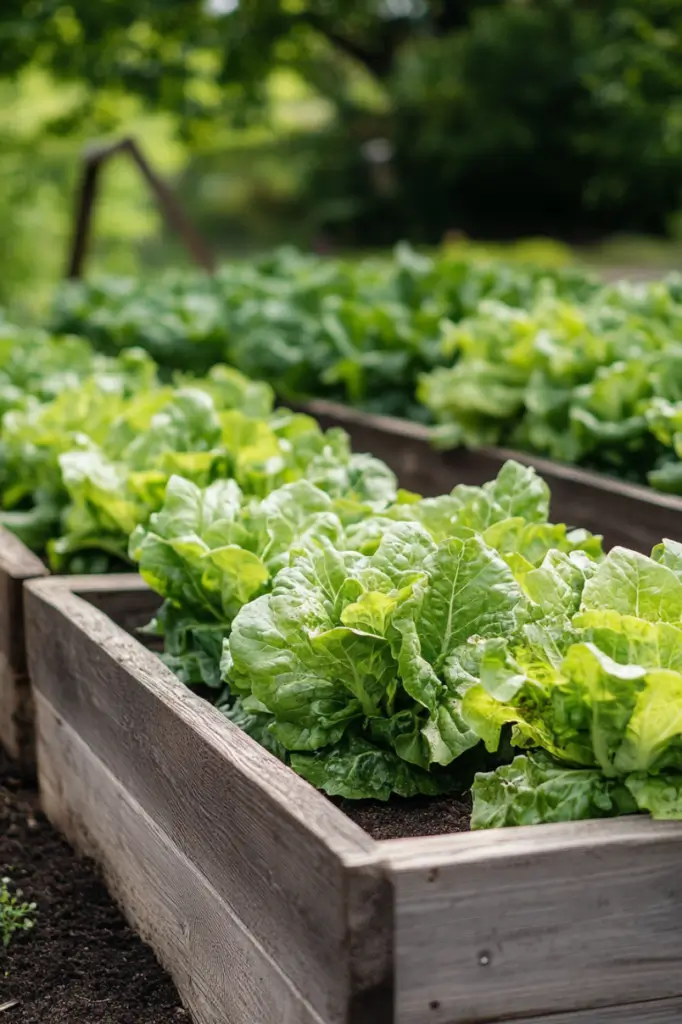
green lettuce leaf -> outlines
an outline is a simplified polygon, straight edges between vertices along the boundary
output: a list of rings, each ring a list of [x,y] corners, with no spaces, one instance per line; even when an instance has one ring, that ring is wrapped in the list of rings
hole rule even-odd
[[[608,609],[654,622],[663,621],[674,623],[682,620],[682,581],[669,566],[637,552],[618,547],[612,550],[584,588],[582,606],[585,610]]]
[[[537,645],[522,676],[525,682],[545,654],[544,643],[560,665],[556,649],[578,604],[585,581],[596,566],[587,551],[601,559],[600,543],[584,534],[568,542],[566,530],[555,534],[569,550],[567,555],[540,542],[534,550],[540,566],[525,562],[530,573],[545,574],[552,600],[542,591],[534,602],[512,565],[468,525],[462,525],[459,513],[489,524],[492,514],[502,524],[523,507],[532,520],[546,512],[548,496],[530,471],[512,464],[488,488],[455,491],[447,509],[450,535],[438,540],[448,525],[441,515],[437,531],[428,530],[430,510],[422,517],[419,498],[400,501],[365,521],[381,525],[368,531],[353,523],[343,530],[301,537],[298,547],[289,545],[289,563],[280,567],[269,592],[243,607],[235,617],[225,649],[222,675],[234,694],[255,699],[273,718],[268,729],[289,752],[310,754],[318,779],[329,762],[337,776],[343,763],[352,772],[348,758],[329,757],[348,735],[358,736],[423,772],[440,772],[459,760],[487,737],[491,751],[498,750],[500,730],[509,720],[524,725],[516,708],[495,710],[499,721],[494,743],[472,716],[473,693],[493,677],[493,648],[504,643],[499,634],[519,637],[517,644]],[[542,706],[551,699],[540,684],[535,684]]]
[[[461,707],[465,722],[493,751],[499,748],[505,730],[511,726],[511,742],[552,758],[552,772],[544,781],[534,767],[536,753],[512,769],[500,768],[474,788],[474,820],[480,824],[517,823],[599,815],[595,794],[618,788],[618,798],[609,813],[632,813],[639,809],[661,818],[681,817],[678,778],[682,772],[682,610],[680,606],[678,544],[667,541],[655,547],[652,559],[617,547],[588,575],[583,587],[581,605],[559,637],[554,653],[563,653],[560,662],[544,642],[547,625],[530,622],[512,642],[501,638],[479,645],[478,659],[469,672],[473,679],[463,694]],[[562,795],[557,807],[545,801],[557,798]],[[629,793],[630,807],[621,794]],[[570,793],[575,783],[575,801]]]
[[[637,806],[628,789],[620,782],[609,779],[596,769],[575,769],[538,754],[516,756],[512,762],[489,773],[477,774],[472,788],[474,803],[471,824],[472,829],[573,821],[585,819],[610,817],[636,812]]]
[[[441,351],[450,365],[434,368],[421,379],[417,394],[437,422],[436,441],[444,445],[476,446],[498,443],[602,470],[673,493],[682,493],[682,405],[679,386],[679,328],[682,312],[677,285],[672,280],[644,285],[623,284],[595,292],[584,302],[566,302],[562,296],[549,292],[539,295],[533,306],[522,308],[497,300],[482,301],[472,316],[445,324]]]
[[[634,800],[638,809],[650,813],[654,819],[663,820],[682,820],[682,774],[671,773],[659,775],[633,774],[626,779],[626,785]]]
[[[452,779],[446,776],[441,778],[408,763],[395,753],[377,746],[359,736],[350,736],[333,748],[306,754],[299,753],[291,755],[290,762],[295,771],[313,785],[331,795],[353,800],[364,799],[387,800],[394,794],[406,798],[422,795],[434,796],[453,790]]]

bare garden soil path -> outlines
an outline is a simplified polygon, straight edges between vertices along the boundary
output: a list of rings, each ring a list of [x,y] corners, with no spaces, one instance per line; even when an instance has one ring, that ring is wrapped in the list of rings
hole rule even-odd
[[[28,901],[37,903],[36,926],[32,931],[20,934],[5,952],[0,945],[0,1024],[189,1024],[189,1015],[183,1010],[174,986],[149,949],[135,936],[107,894],[105,886],[90,863],[78,857],[41,814],[36,791],[22,785],[11,762],[0,751],[0,876],[9,875]]]

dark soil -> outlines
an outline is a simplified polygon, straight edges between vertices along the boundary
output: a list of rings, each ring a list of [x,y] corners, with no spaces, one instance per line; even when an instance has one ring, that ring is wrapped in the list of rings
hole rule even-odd
[[[10,762],[0,752],[0,876],[8,874],[24,894],[24,900],[38,904],[35,929],[19,935],[4,953],[0,944],[0,1024],[189,1024],[190,1017],[182,1008],[175,988],[149,949],[131,931],[110,898],[93,865],[77,856],[53,829],[39,811],[37,793],[20,785]],[[3,1008],[14,1000],[17,1005]]]
[[[344,813],[376,840],[425,836],[468,831],[470,827],[471,800],[468,795],[463,797],[415,798],[409,800],[393,799],[386,803],[375,801],[340,801],[340,806]]]

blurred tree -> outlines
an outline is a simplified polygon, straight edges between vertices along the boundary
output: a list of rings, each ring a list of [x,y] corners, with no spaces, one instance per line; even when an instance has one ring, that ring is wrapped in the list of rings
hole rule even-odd
[[[158,165],[166,174],[179,171],[187,158],[184,148],[177,140],[172,117],[144,111],[136,98],[101,93],[89,119],[65,134],[51,129],[82,108],[83,84],[60,84],[44,72],[30,66],[13,79],[0,79],[0,222],[3,228],[0,249],[0,307],[11,305],[13,317],[30,314],[49,303],[54,283],[65,270],[67,244],[71,228],[72,199],[80,149],[91,134],[100,131],[102,125],[128,128],[152,145]],[[106,172],[103,201],[97,213],[97,244],[93,252],[95,266],[112,272],[129,273],[137,271],[142,254],[146,263],[162,262],[169,244],[160,233],[160,218],[134,168],[121,161],[114,173]]]
[[[2,0],[0,7],[0,76],[10,76],[36,62],[58,77],[87,83],[78,104],[52,121],[51,132],[79,131],[104,89],[138,94],[155,109],[171,110],[183,132],[204,154],[230,144],[223,126],[246,131],[272,122],[272,75],[293,74],[329,106],[329,116],[310,130],[280,129],[284,152],[295,152],[297,183],[285,196],[290,219],[347,244],[388,242],[406,233],[417,240],[434,241],[452,226],[489,235],[549,232],[587,236],[618,229],[662,231],[682,203],[682,0],[105,0]],[[268,138],[266,163],[276,161],[274,141]],[[275,206],[282,205],[282,192],[270,196]]]
[[[399,48],[417,33],[440,37],[467,26],[473,11],[503,5],[504,0],[322,0],[140,0],[107,0],[106,4],[82,0],[3,0],[0,16],[0,74],[12,74],[36,59],[64,77],[86,80],[96,87],[110,87],[113,82],[186,114],[198,113],[202,108],[201,86],[233,83],[257,96],[273,65],[320,58],[320,39],[382,80],[391,76]]]

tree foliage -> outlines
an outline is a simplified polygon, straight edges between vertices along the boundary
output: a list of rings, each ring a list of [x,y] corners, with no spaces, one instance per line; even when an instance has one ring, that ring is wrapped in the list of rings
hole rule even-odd
[[[417,35],[443,36],[465,27],[476,8],[502,6],[504,0],[463,0],[454,5],[446,0],[289,0],[114,0],[93,5],[89,0],[74,0],[66,6],[59,0],[6,0],[0,13],[0,73],[12,74],[36,58],[64,76],[86,79],[95,86],[111,86],[112,80],[152,98],[176,106],[184,88],[198,81],[235,82],[242,86],[256,86],[276,63],[317,56],[320,39],[365,67],[371,73],[384,80],[393,72],[398,49]],[[207,62],[200,59],[209,50],[217,59]]]
[[[55,76],[87,82],[81,109],[53,128],[69,131],[101,91],[113,87],[140,95],[156,109],[170,109],[188,134],[203,122],[240,126],[268,117],[268,85],[274,70],[291,70],[331,106],[333,121],[311,140],[311,156],[301,182],[300,197],[304,208],[317,207],[319,224],[345,242],[384,242],[406,233],[430,241],[454,226],[490,234],[548,231],[600,233],[614,228],[661,231],[682,202],[682,0],[287,0],[70,0],[5,0],[0,11],[0,75],[12,76],[30,63],[41,63]]]

